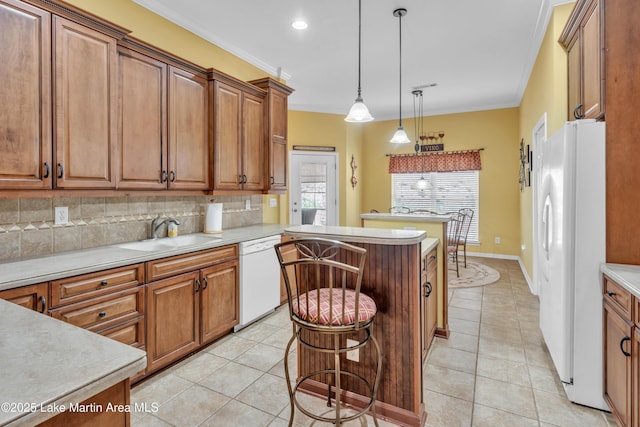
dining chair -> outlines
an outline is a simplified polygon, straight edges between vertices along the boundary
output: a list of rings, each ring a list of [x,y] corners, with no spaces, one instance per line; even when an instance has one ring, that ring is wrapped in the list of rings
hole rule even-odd
[[[464,215],[459,212],[452,212],[450,215],[450,220],[447,227],[447,252],[448,258],[455,266],[457,277],[460,277],[459,273],[458,252],[458,248],[464,219]]]
[[[464,208],[459,211],[464,217],[460,238],[458,244],[459,247],[462,246],[464,257],[464,267],[467,268],[467,254],[466,252],[468,235],[473,218],[474,214],[474,210],[469,208]]]

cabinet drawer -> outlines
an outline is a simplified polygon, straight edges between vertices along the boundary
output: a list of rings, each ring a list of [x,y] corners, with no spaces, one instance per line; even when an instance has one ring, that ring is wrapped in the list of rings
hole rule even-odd
[[[220,248],[183,255],[147,262],[146,267],[147,281],[150,282],[203,268],[211,266],[212,264],[221,262],[230,259],[238,258],[238,245],[231,245]]]
[[[115,326],[99,332],[102,335],[120,342],[129,345],[139,348],[144,347],[145,343],[145,339],[144,316],[119,325]]]
[[[610,302],[612,306],[617,308],[626,319],[632,320],[632,295],[624,288],[605,276],[604,279],[604,300]]]
[[[55,308],[58,306],[81,301],[111,293],[116,292],[135,287],[144,283],[144,273],[143,264],[129,266],[53,281],[51,288],[51,306]]]
[[[74,304],[51,312],[53,317],[83,328],[96,332],[126,321],[136,318],[144,314],[144,302],[143,293],[144,287],[123,292],[111,296],[98,298],[88,301]]]

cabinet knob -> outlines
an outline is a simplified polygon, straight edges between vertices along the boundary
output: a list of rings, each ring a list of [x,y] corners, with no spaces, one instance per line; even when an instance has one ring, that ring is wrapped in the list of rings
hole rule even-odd
[[[627,357],[628,357],[632,354],[629,352],[625,351],[624,346],[624,342],[626,341],[630,341],[631,338],[628,336],[624,336],[620,342],[620,348],[623,354]]]
[[[616,294],[615,292],[611,291],[607,291],[607,295],[610,297],[614,297]]]
[[[106,313],[107,312],[103,311],[99,313],[99,317],[102,318],[106,317]]]
[[[108,285],[108,284],[107,280],[102,280],[104,281],[101,281],[100,285],[103,286],[103,287]]]

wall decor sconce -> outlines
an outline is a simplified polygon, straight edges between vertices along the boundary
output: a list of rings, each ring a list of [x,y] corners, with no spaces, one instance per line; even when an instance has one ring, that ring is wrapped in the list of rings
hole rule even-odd
[[[356,166],[354,155],[352,155],[352,158],[350,164],[352,170],[351,183],[353,189],[355,189],[356,186],[358,182],[356,177],[355,175],[355,171],[357,168],[357,164]]]

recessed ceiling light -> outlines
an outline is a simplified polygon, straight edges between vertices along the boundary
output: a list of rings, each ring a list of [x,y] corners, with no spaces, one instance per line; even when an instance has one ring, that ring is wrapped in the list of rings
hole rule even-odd
[[[308,26],[307,22],[303,20],[296,20],[291,24],[293,28],[299,30],[303,30],[307,28]]]

